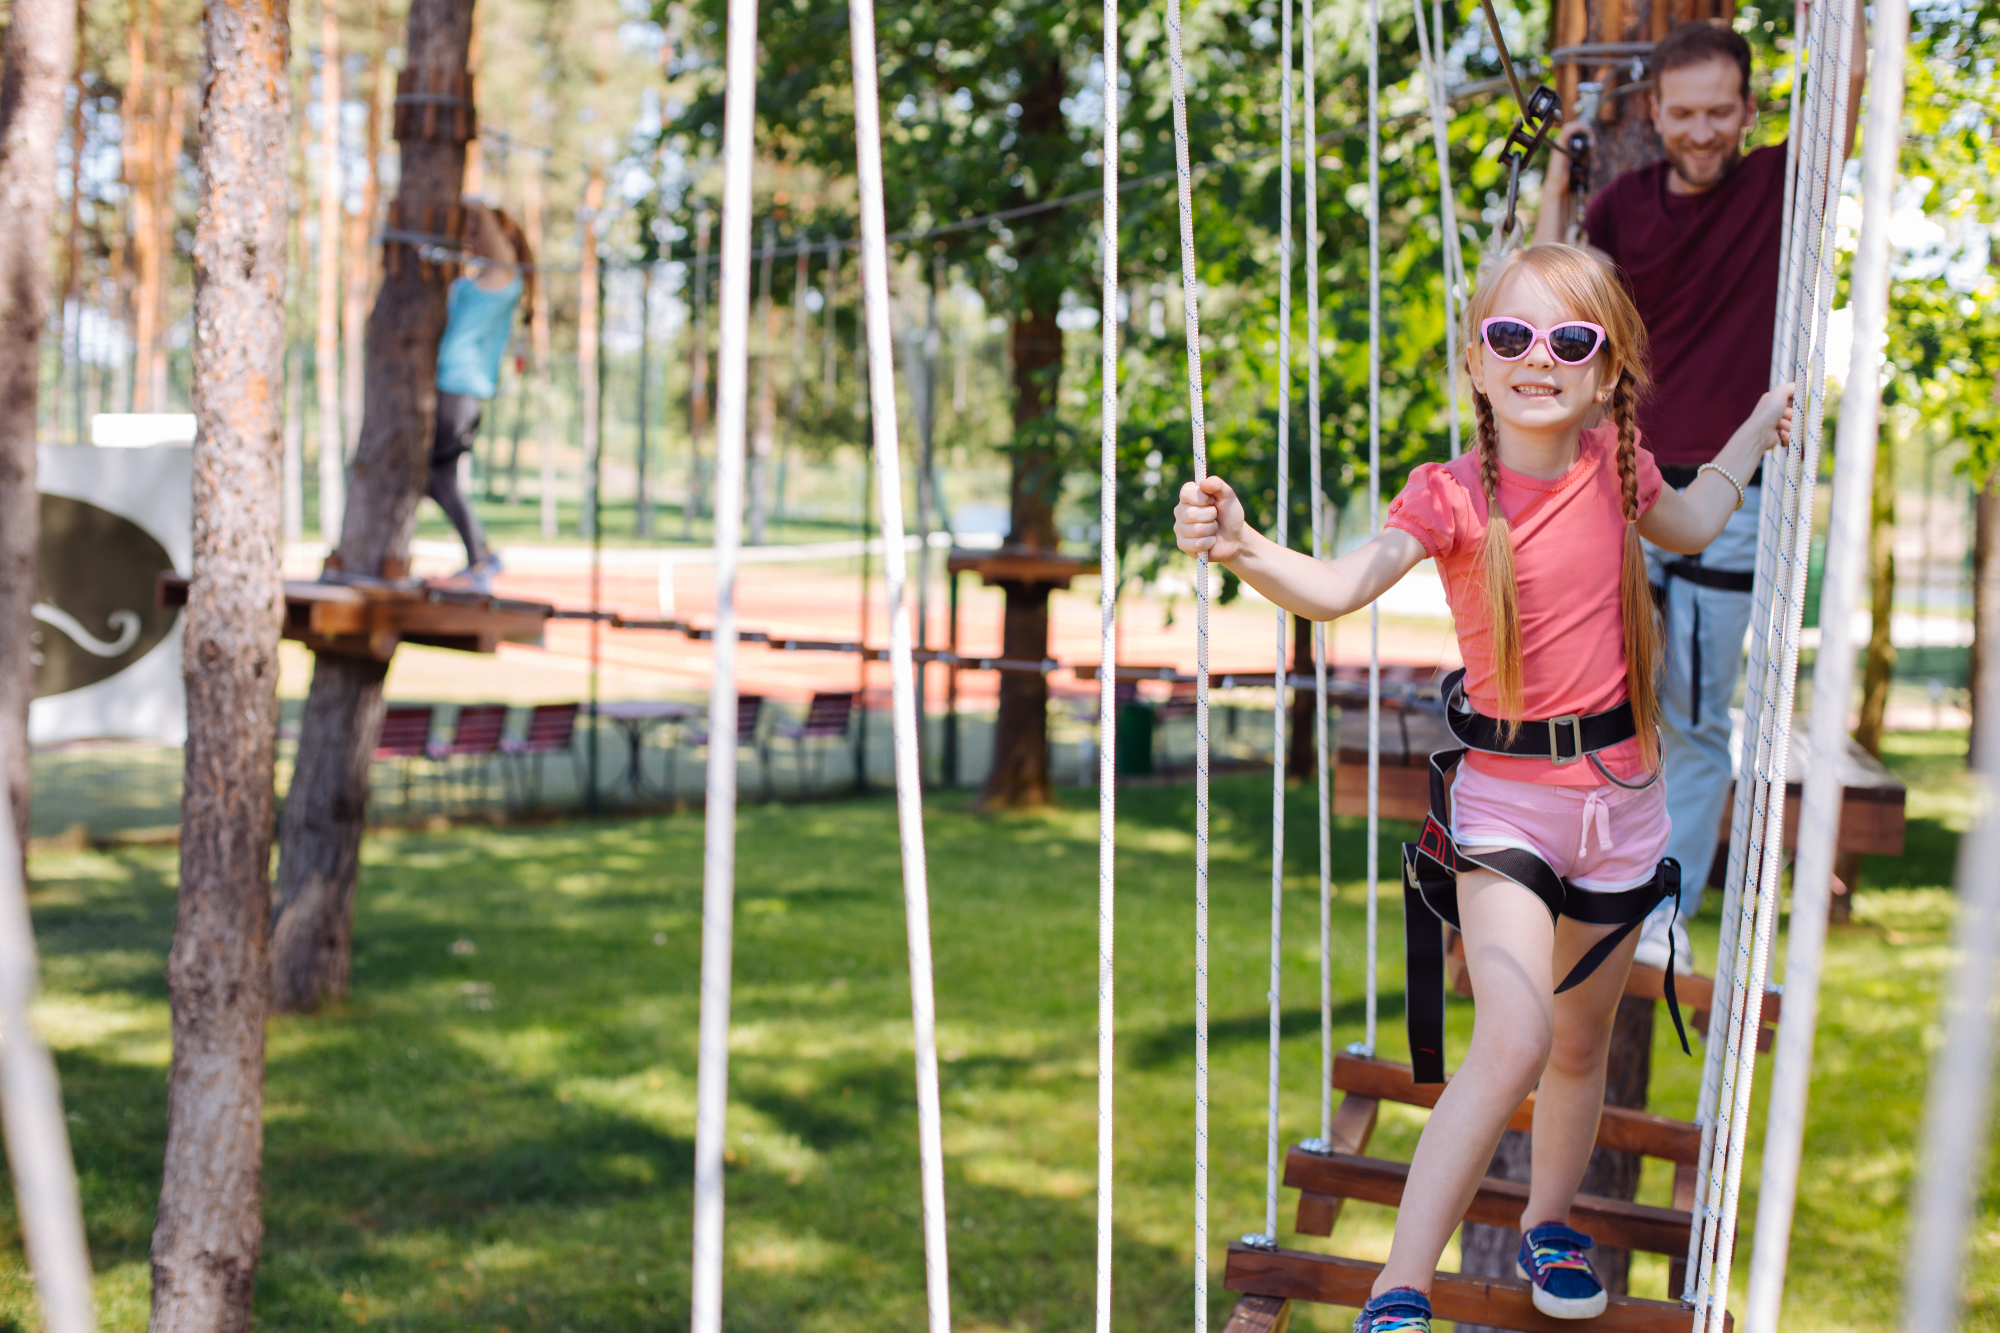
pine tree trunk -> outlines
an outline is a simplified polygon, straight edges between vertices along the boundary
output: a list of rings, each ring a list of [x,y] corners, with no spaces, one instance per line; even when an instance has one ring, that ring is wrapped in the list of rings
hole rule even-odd
[[[1989,605],[1988,590],[2000,591],[2000,511],[2000,473],[1988,479],[1977,493],[1975,500],[1973,566],[1973,640],[1969,655],[1967,681],[1972,716],[1968,740],[1967,766],[1981,762],[1971,740],[1979,733],[1977,711],[1980,692],[1977,687],[1993,635],[2000,632],[2000,624],[1993,616],[2000,608]]]
[[[267,930],[282,594],[280,391],[285,343],[289,33],[284,0],[212,0],[204,7],[205,76],[200,120],[203,185],[194,246],[195,308],[193,402],[198,422],[193,474],[193,574],[185,622],[185,677],[188,716],[178,908],[167,968],[173,1037],[162,1186],[152,1249],[153,1333],[231,1333],[251,1327],[254,1280],[261,1242],[261,1121],[268,977]]]
[[[1044,806],[1054,801],[1048,742],[1048,686],[1046,677],[1034,672],[1002,672],[993,765],[979,802],[986,809]],[[1016,434],[1045,428],[1055,406],[1062,351],[1062,332],[1051,309],[1025,311],[1012,326]],[[1017,449],[1012,460],[1010,549],[1046,552],[1056,551],[1055,504],[1062,481],[1052,448],[1039,445]],[[1002,653],[1009,658],[1040,661],[1048,655],[1048,584],[1002,583],[1005,600]]]
[[[318,230],[316,263],[314,379],[316,391],[320,534],[330,544],[341,534],[346,450],[341,424],[340,354],[341,248],[342,227],[341,110],[342,75],[338,17],[334,0],[321,0],[320,151],[318,186]]]
[[[53,188],[65,86],[70,77],[75,34],[73,0],[14,0],[0,61],[0,201],[9,225],[0,234],[0,756],[20,847],[28,841],[31,784],[26,722],[35,687],[33,604],[38,600],[39,498],[37,492],[36,438],[41,336],[47,319],[49,232],[55,201]]]
[[[272,949],[273,1004],[283,1010],[309,1010],[347,992],[351,958],[351,921],[367,807],[369,763],[380,732],[385,662],[326,654],[317,659],[304,717],[296,769],[284,808]],[[436,406],[435,374],[438,345],[444,328],[449,271],[422,261],[413,246],[388,247],[385,275],[366,330],[368,383],[360,445],[352,463],[338,568],[369,576],[406,567],[417,504],[424,488]],[[405,84],[427,100],[399,107],[395,134],[402,146],[395,219],[399,230],[456,235],[465,144],[472,131],[471,109],[438,99],[471,95],[465,67],[473,0],[413,0],[408,20]]]
[[[1287,762],[1288,783],[1316,783],[1317,746],[1316,737],[1317,694],[1314,687],[1309,684],[1294,690],[1290,709]],[[1314,621],[1294,615],[1291,621],[1293,628],[1293,646],[1290,671],[1292,675],[1309,679],[1314,676]],[[1329,682],[1331,678],[1331,663],[1329,659]]]
[[[579,215],[581,240],[580,251],[577,372],[581,438],[586,472],[584,481],[579,535],[588,538],[596,535],[601,488],[602,448],[599,364],[600,346],[601,277],[595,221],[603,200],[604,181],[594,166],[586,187],[585,204]]]
[[[1897,653],[1890,633],[1896,575],[1894,552],[1896,490],[1895,485],[1894,451],[1886,447],[1877,450],[1869,541],[1872,626],[1864,657],[1862,701],[1854,739],[1873,756],[1880,757],[1885,722],[1887,697]]]

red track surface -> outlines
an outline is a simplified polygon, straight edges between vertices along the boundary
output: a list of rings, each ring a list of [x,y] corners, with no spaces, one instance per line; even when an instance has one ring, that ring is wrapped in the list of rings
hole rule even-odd
[[[737,605],[741,627],[806,638],[851,640],[862,637],[864,617],[857,574],[799,565],[748,565],[740,571]],[[661,694],[701,694],[709,687],[712,646],[676,632],[600,629],[601,662],[628,685],[648,682]],[[785,653],[746,643],[738,649],[738,688],[785,701],[805,701],[813,691],[855,687],[863,667],[853,656],[834,653]],[[1155,597],[1128,597],[1123,610],[1121,663],[1194,670],[1196,656],[1192,598],[1170,604]],[[1274,615],[1268,603],[1240,602],[1212,612],[1211,670],[1270,671],[1275,653]],[[1067,665],[1095,665],[1100,655],[1095,579],[1051,597],[1051,657]],[[1457,661],[1449,626],[1439,622],[1389,621],[1382,628],[1382,660],[1428,669]],[[1002,594],[966,575],[962,584],[960,650],[969,655],[997,656],[1001,650]],[[566,569],[503,574],[495,591],[575,609],[591,605],[588,572]],[[654,573],[615,567],[602,575],[601,606],[640,618],[661,616]],[[553,621],[543,649],[502,646],[503,660],[565,659],[579,666],[590,657],[591,626],[584,621]],[[705,566],[680,566],[675,573],[675,615],[704,626],[712,621],[713,573]],[[1357,615],[1338,624],[1332,658],[1341,667],[1367,663],[1367,620]],[[961,672],[960,702],[978,711],[995,705],[999,677],[993,672]],[[879,647],[888,644],[887,617],[878,567],[866,616],[866,642]],[[949,644],[948,607],[940,579],[930,610],[930,645]],[[1092,696],[1096,687],[1065,669],[1051,675],[1051,692],[1062,698]],[[889,682],[887,662],[866,667],[871,703],[886,704]],[[932,667],[928,698],[943,698],[945,669]]]

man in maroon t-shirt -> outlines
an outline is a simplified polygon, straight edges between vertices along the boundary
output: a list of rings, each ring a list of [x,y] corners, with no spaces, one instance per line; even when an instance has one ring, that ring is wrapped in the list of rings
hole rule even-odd
[[[1741,151],[1756,118],[1749,43],[1726,25],[1695,21],[1673,30],[1651,53],[1651,113],[1665,159],[1617,176],[1588,204],[1583,229],[1590,246],[1619,268],[1647,327],[1653,388],[1639,405],[1640,434],[1670,484],[1684,488],[1715,455],[1769,386],[1784,214],[1786,146],[1779,144]],[[1756,475],[1745,479],[1747,499],[1718,540],[1697,557],[1682,558],[1649,546],[1649,565],[1666,621],[1666,659],[1660,680],[1662,751],[1672,832],[1666,853],[1682,865],[1681,916],[1698,911],[1731,781],[1730,714],[1748,622],[1761,490]],[[1671,956],[1683,971],[1692,965],[1684,928],[1665,904],[1642,932],[1636,961],[1662,968]],[[1568,233],[1568,157],[1551,152],[1535,241],[1557,241]],[[1846,144],[1851,151],[1867,57],[1862,0],[1857,0]],[[1561,131],[1563,141],[1588,126],[1574,123]]]

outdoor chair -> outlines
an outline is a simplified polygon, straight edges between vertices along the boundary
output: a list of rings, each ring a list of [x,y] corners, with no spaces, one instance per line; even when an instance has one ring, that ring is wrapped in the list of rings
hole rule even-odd
[[[372,758],[374,762],[398,762],[401,769],[402,804],[406,813],[410,807],[414,760],[426,757],[434,713],[433,705],[391,705],[386,709],[382,726]]]
[[[737,722],[735,742],[738,749],[748,748],[757,755],[762,776],[765,800],[769,802],[773,797],[768,751],[760,741],[760,728],[766,700],[762,695],[742,694],[737,698]],[[690,751],[707,747],[711,739],[707,729],[707,715],[703,714],[688,723],[681,737],[681,746]],[[668,791],[675,790],[678,749],[669,752]]]
[[[452,759],[469,760],[477,775],[479,800],[483,803],[488,790],[490,766],[499,756],[509,709],[505,704],[463,705],[457,712],[450,741],[432,740],[426,748],[426,757],[438,766],[440,776],[445,780],[447,796],[451,793],[450,779]]]
[[[512,770],[519,775],[525,805],[530,809],[538,807],[540,802],[543,759],[550,754],[568,754],[577,776],[579,789],[583,783],[573,742],[580,703],[571,703],[536,705],[530,710],[524,733],[519,737],[502,737],[499,746],[500,754],[513,761]]]
[[[795,769],[799,795],[803,798],[807,794],[806,777],[806,746],[813,741],[843,743],[847,741],[857,696],[855,692],[815,692],[810,701],[805,717],[799,722],[780,721],[771,729],[777,738],[793,742],[795,749]],[[818,749],[822,773],[828,746],[822,744]]]

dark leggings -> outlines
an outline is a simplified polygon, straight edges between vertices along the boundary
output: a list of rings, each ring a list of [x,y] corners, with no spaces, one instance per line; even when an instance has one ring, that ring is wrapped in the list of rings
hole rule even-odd
[[[488,554],[485,534],[458,485],[458,464],[460,457],[471,449],[482,414],[483,401],[471,396],[440,392],[438,396],[435,432],[426,494],[438,503],[459,534],[466,548],[468,567],[480,563]]]

